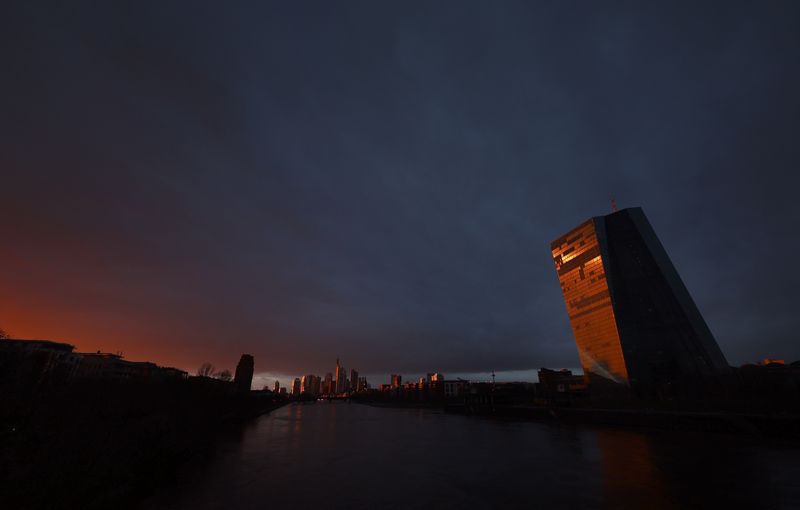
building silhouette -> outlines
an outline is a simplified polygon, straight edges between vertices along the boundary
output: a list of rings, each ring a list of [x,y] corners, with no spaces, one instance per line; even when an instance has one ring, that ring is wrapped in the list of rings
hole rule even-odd
[[[300,378],[295,377],[292,382],[292,386],[291,389],[292,395],[296,397],[300,395],[301,391],[301,382]]]
[[[61,380],[76,379],[111,380],[164,380],[176,378],[182,379],[188,376],[187,372],[171,367],[162,367],[150,362],[125,360],[120,353],[104,353],[99,351],[92,353],[74,352],[74,345],[46,340],[4,339],[0,343],[0,379],[26,379],[38,383],[55,378]]]
[[[402,376],[398,374],[392,374],[391,377],[391,387],[394,388],[398,388],[402,386]]]
[[[643,397],[665,397],[691,394],[717,380],[717,376],[730,369],[714,338],[643,212],[641,208],[630,208],[588,220],[551,243],[552,253],[585,376],[592,394],[622,391]]]
[[[352,394],[358,391],[359,372],[354,369],[350,370],[349,386],[349,390]]]
[[[254,374],[254,359],[252,355],[247,354],[243,354],[240,359],[235,370],[234,383],[240,391],[247,392],[251,390],[253,376]]]
[[[346,372],[345,368],[341,366],[338,357],[337,359],[336,368],[335,393],[339,394],[347,392],[347,381]]]

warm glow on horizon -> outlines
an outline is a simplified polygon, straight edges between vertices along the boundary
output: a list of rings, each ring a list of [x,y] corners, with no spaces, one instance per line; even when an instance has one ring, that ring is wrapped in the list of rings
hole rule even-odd
[[[75,346],[75,352],[94,352],[98,351],[116,353],[121,352],[125,359],[136,361],[150,361],[162,366],[173,366],[194,373],[201,362],[196,361],[197,356],[187,355],[161,335],[154,331],[148,336],[131,329],[124,318],[109,318],[100,314],[76,313],[77,304],[72,303],[67,307],[59,307],[44,303],[37,309],[28,304],[37,301],[32,292],[30,296],[22,296],[15,299],[0,296],[0,327],[12,338],[46,340],[65,343]],[[220,359],[214,365],[223,366],[225,359]]]

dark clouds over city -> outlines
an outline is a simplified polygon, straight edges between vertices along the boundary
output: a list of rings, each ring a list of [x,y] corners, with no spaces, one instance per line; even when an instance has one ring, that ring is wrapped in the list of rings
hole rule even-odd
[[[0,325],[16,336],[68,340],[85,350],[104,349],[193,370],[204,360],[232,367],[242,351],[255,354],[258,372],[297,373],[329,371],[336,355],[363,372],[482,372],[579,365],[549,248],[549,242],[591,216],[609,213],[611,196],[623,207],[642,205],[732,365],[767,357],[800,359],[796,322],[800,281],[791,254],[800,251],[798,190],[800,95],[800,7],[794,2],[625,3],[569,2],[287,2],[215,3],[22,2],[3,7],[0,145]]]

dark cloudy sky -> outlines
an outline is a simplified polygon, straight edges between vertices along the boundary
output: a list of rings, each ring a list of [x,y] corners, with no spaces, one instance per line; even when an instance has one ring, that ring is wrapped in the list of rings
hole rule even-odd
[[[549,251],[549,242],[591,216],[610,213],[610,196],[622,206],[643,206],[732,365],[767,357],[800,359],[797,325],[800,279],[794,255],[800,252],[800,6],[795,2],[629,2],[229,2],[24,2],[0,6],[0,325],[18,337],[66,339],[84,350],[102,349],[194,370],[204,360],[232,368],[242,351],[256,355],[257,370],[291,374],[328,371],[336,355],[365,372],[480,372],[578,365],[577,355]]]

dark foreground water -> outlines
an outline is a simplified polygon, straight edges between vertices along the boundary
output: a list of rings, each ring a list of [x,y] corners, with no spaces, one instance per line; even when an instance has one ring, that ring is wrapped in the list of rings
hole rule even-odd
[[[179,476],[179,482],[145,503],[147,509],[219,509],[256,508],[279,509],[364,509],[615,508],[800,508],[800,449],[738,438],[679,433],[570,427],[531,422],[506,422],[413,409],[374,408],[355,403],[290,404],[245,426],[238,436],[224,438],[207,461],[187,468]]]

